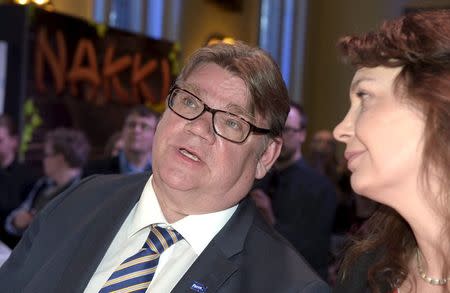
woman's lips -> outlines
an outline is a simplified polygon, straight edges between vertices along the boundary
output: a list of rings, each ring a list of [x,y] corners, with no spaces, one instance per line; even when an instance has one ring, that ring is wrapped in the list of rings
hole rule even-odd
[[[355,160],[358,156],[362,154],[365,151],[346,151],[344,154],[345,159],[346,157],[347,162],[347,166],[351,169],[350,166],[351,162]]]

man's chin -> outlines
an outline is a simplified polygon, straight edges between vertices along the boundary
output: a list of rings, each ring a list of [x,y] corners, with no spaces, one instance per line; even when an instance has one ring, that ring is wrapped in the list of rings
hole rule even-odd
[[[197,177],[192,175],[192,174],[183,170],[177,169],[171,169],[169,170],[164,166],[153,174],[157,177],[157,184],[161,184],[170,189],[181,191],[188,191],[194,189],[196,185],[196,181]]]

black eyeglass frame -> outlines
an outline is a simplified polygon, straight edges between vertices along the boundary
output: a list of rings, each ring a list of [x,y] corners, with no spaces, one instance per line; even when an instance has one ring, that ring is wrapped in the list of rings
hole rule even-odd
[[[214,133],[223,138],[231,142],[238,143],[244,143],[249,136],[252,132],[256,134],[262,135],[266,135],[272,132],[270,129],[260,128],[256,126],[242,117],[230,112],[222,110],[216,109],[210,107],[205,103],[196,95],[189,91],[178,86],[174,86],[170,89],[167,101],[169,109],[173,110],[171,111],[180,117],[187,120],[192,121],[196,119],[202,115],[206,111],[212,114],[212,121]],[[218,133],[215,126],[214,117],[216,112],[221,112],[238,118],[246,123],[250,126],[247,135],[240,141],[232,140]],[[179,90],[187,93],[195,98],[203,105],[203,109],[196,117],[190,118],[185,117],[174,110],[171,105],[171,102],[173,98],[173,95],[176,90]]]

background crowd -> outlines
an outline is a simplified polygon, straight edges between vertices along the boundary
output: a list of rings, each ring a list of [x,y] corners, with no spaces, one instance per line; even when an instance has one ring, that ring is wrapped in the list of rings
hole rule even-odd
[[[448,292],[450,284],[449,253],[449,169],[450,155],[448,149],[450,109],[450,11],[444,10],[406,15],[383,24],[378,30],[359,36],[345,36],[337,43],[344,59],[356,68],[350,91],[350,110],[333,131],[321,130],[313,134],[306,149],[308,117],[301,106],[288,100],[278,69],[265,53],[240,43],[232,45],[220,44],[200,49],[183,70],[169,94],[166,109],[161,119],[145,107],[133,108],[125,118],[122,128],[105,143],[105,158],[89,161],[89,143],[79,130],[59,128],[48,132],[43,145],[42,170],[39,177],[17,159],[18,136],[14,124],[6,114],[0,117],[1,199],[2,241],[12,249],[39,213],[57,220],[62,215],[44,208],[65,190],[68,196],[79,196],[95,189],[97,184],[104,190],[110,190],[114,184],[127,187],[120,194],[126,199],[126,189],[142,185],[149,179],[142,176],[92,178],[77,186],[81,178],[97,174],[130,174],[152,172],[150,193],[143,193],[141,201],[161,196],[160,208],[166,211],[170,224],[193,216],[231,213],[220,226],[229,223],[218,235],[233,236],[233,223],[245,223],[254,208],[247,198],[247,192],[261,215],[248,228],[249,234],[240,233],[256,250],[275,246],[281,250],[272,253],[291,256],[292,249],[297,250],[293,262],[282,259],[272,264],[282,266],[289,280],[306,290],[304,277],[325,293],[328,289],[303,263],[303,258],[316,273],[339,292]],[[111,245],[87,287],[110,286],[110,280],[100,275],[111,259],[119,263],[114,253],[120,253],[121,231]],[[255,277],[273,270],[265,267],[258,271],[259,256],[250,248],[242,256],[242,271]],[[255,107],[253,120],[211,105],[224,105],[224,99],[243,112],[245,102]],[[212,162],[210,169],[227,167],[242,173],[224,172],[210,180],[208,171],[206,183],[197,175],[205,173],[203,166]],[[271,73],[279,86],[277,91],[263,78],[257,87],[249,72]],[[50,229],[26,234],[41,245],[49,239],[48,234],[59,226],[52,224]],[[171,244],[189,242],[172,229],[154,233],[153,225],[149,235],[169,233]],[[15,264],[28,256],[19,252],[14,260],[7,262],[9,270],[27,270]],[[338,157],[335,139],[345,144],[345,159]],[[271,72],[253,70],[261,63],[271,64]],[[202,147],[218,152],[218,165]],[[281,103],[279,109],[267,108],[271,98]],[[228,286],[239,286],[243,281],[237,276]],[[280,95],[262,95],[258,87]],[[273,229],[286,238],[289,245],[273,234]],[[32,244],[21,241],[18,248],[25,250]],[[222,245],[213,241],[210,253]],[[234,163],[229,155],[234,152],[239,156]],[[341,253],[347,244],[351,244],[342,259]],[[140,213],[139,205],[128,214]],[[250,92],[251,100],[247,101],[244,92]],[[278,286],[288,285],[275,278]],[[265,120],[266,114],[277,118]],[[104,200],[105,194],[95,198]]]
[[[307,151],[303,156],[302,148],[307,138],[307,115],[300,105],[293,104],[283,134],[285,145],[281,155],[272,171],[262,180],[256,183],[251,193],[252,197],[267,221],[292,243],[322,277],[333,284],[336,274],[336,259],[349,234],[354,232],[370,215],[373,210],[372,201],[367,205],[361,204],[364,200],[352,191],[349,181],[349,175],[344,162],[337,154],[336,143],[330,131],[322,130],[314,134]],[[19,162],[17,154],[19,139],[13,120],[5,113],[0,118],[0,157],[2,165],[0,176],[1,192],[0,202],[1,220],[1,240],[5,245],[5,256],[9,249],[13,249],[35,216],[51,199],[82,178],[96,174],[129,174],[151,171],[151,162],[153,135],[160,115],[143,106],[138,106],[131,109],[125,119],[122,129],[112,134],[105,144],[103,157],[89,160],[89,143],[83,133],[77,129],[59,128],[51,131],[47,134],[43,147],[41,169]]]

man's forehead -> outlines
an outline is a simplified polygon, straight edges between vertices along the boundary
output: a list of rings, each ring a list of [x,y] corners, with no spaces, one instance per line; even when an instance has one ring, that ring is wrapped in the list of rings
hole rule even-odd
[[[299,110],[295,107],[291,106],[288,115],[288,120],[299,120],[299,122],[302,118],[302,116]]]

